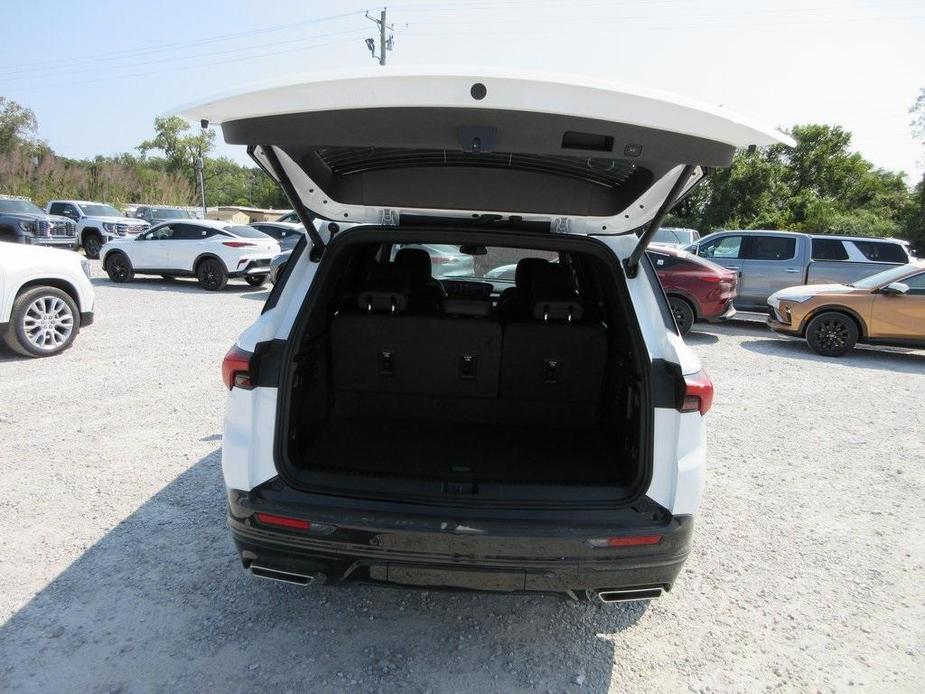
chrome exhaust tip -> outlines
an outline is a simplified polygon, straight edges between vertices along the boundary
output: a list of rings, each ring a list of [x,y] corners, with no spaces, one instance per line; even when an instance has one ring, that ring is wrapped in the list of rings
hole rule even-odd
[[[314,580],[314,576],[285,571],[256,564],[252,562],[249,568],[252,575],[261,578],[292,584],[306,586],[311,584]]]
[[[664,591],[660,585],[654,587],[625,589],[603,590],[597,592],[597,597],[604,603],[626,602],[644,600],[650,600],[660,597]]]

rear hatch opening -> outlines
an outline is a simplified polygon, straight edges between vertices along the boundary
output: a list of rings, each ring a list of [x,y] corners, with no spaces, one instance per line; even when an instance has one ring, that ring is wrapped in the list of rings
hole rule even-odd
[[[631,502],[646,488],[651,472],[651,415],[647,382],[648,359],[615,255],[603,244],[590,238],[466,229],[358,227],[340,234],[330,245],[293,333],[283,370],[276,464],[282,477],[296,488],[358,497],[439,503],[616,507]]]

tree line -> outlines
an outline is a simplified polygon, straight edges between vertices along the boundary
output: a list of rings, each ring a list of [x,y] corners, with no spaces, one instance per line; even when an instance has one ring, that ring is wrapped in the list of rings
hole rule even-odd
[[[104,201],[119,206],[129,203],[193,206],[200,204],[196,164],[201,156],[208,206],[241,205],[268,208],[285,208],[290,207],[277,185],[259,168],[243,166],[227,157],[208,157],[214,146],[214,131],[194,132],[186,121],[179,117],[155,118],[153,137],[140,143],[135,152],[87,159],[72,159],[58,155],[43,141],[38,138],[38,122],[32,111],[11,100],[0,96],[0,193],[28,197],[41,206],[51,199],[80,199]]]
[[[812,124],[794,126],[789,132],[797,144],[795,148],[778,145],[737,153],[730,167],[715,171],[677,206],[665,224],[695,228],[704,234],[717,229],[775,229],[864,236],[890,236],[909,239],[925,254],[925,176],[910,188],[903,173],[878,168],[851,148],[851,133],[839,126]],[[118,205],[133,202],[182,205],[198,204],[197,162],[201,157],[208,205],[251,205],[259,207],[289,207],[279,187],[257,167],[243,166],[226,157],[208,157],[214,146],[214,131],[196,132],[181,117],[155,118],[153,137],[137,145],[136,152],[78,161],[57,155],[37,137],[38,124],[33,111],[0,96],[0,193],[28,196],[39,205],[53,198],[102,200]],[[913,134],[925,144],[925,88],[911,109]]]

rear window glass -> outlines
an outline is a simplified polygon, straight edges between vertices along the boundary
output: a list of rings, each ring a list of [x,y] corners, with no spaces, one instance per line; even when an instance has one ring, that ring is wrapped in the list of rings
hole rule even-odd
[[[675,256],[653,252],[648,252],[649,257],[656,270],[666,269],[677,265],[683,261]]]
[[[842,240],[828,239],[812,239],[812,260],[832,260],[836,261],[847,260],[849,256]]]
[[[250,226],[232,226],[225,229],[227,231],[236,236],[245,238],[264,239],[268,238],[268,235]]]
[[[796,244],[796,238],[791,238],[775,236],[753,236],[750,240],[749,249],[746,258],[757,260],[790,260],[795,256]]]
[[[851,241],[868,260],[879,262],[908,263],[907,255],[899,244],[894,243],[871,241]]]

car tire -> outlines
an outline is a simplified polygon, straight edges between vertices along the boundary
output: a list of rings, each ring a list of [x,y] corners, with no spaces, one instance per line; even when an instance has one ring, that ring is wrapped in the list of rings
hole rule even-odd
[[[695,313],[691,304],[686,300],[680,297],[672,296],[669,299],[669,303],[672,313],[680,334],[684,336],[690,332],[695,320]]]
[[[244,278],[248,285],[255,287],[261,287],[266,283],[267,279],[267,275],[245,275]]]
[[[5,341],[12,350],[21,355],[31,357],[41,357],[55,355],[70,347],[79,332],[81,315],[73,299],[63,291],[54,287],[40,286],[26,290],[16,298],[13,305]]]
[[[857,325],[853,319],[847,315],[839,312],[830,311],[819,314],[812,319],[807,326],[805,334],[807,343],[814,352],[823,356],[836,357],[844,355],[854,347],[859,337],[859,333]]]
[[[83,247],[87,258],[94,259],[98,259],[104,242],[101,236],[95,232],[88,232],[83,239]]]
[[[205,289],[211,291],[219,291],[225,287],[228,279],[226,271],[223,264],[219,260],[212,258],[206,258],[199,263],[196,270],[197,279],[200,285]]]
[[[134,277],[134,271],[130,260],[123,252],[113,252],[108,255],[105,261],[105,268],[110,280],[116,283],[122,283],[132,281]]]

